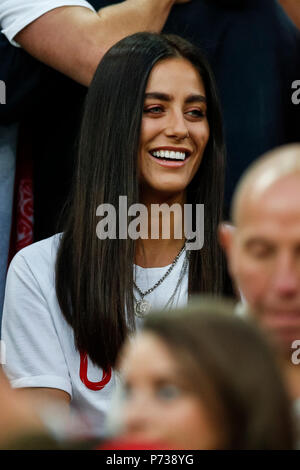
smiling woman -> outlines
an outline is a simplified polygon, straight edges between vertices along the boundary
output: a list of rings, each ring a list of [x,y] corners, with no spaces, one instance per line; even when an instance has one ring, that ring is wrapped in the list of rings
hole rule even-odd
[[[174,293],[174,304],[187,301],[187,294],[193,292],[221,292],[222,274],[222,260],[217,241],[217,228],[221,213],[223,189],[224,151],[221,116],[215,83],[209,64],[198,49],[178,36],[165,36],[148,33],[138,33],[121,41],[109,51],[100,63],[88,93],[82,125],[77,175],[69,220],[58,251],[56,289],[61,309],[75,331],[78,347],[87,351],[92,359],[105,369],[113,364],[118,350],[126,335],[127,328],[135,329],[134,302],[140,297],[157,306],[164,306]],[[98,241],[94,234],[97,223],[96,206],[108,203],[118,208],[120,195],[126,195],[128,206],[141,202],[147,207],[153,204],[191,203],[194,207],[199,203],[205,204],[205,241],[203,249],[189,254],[189,276],[185,266],[186,252],[182,253],[171,276],[160,282],[167,269],[171,266],[184,245],[185,239],[168,238],[134,240],[118,238]],[[89,312],[90,326],[80,320],[83,311]],[[175,157],[184,153],[184,160],[179,162]],[[93,292],[92,297],[84,295],[87,291]],[[171,293],[165,299],[165,289]],[[95,326],[99,336],[93,333]]]
[[[139,318],[152,307],[168,308],[185,303],[192,292],[220,293],[222,289],[222,256],[217,240],[217,229],[221,216],[224,168],[224,148],[221,115],[215,82],[209,64],[197,48],[181,38],[148,33],[138,33],[124,39],[111,48],[99,64],[87,95],[79,139],[77,169],[63,233],[32,245],[18,253],[9,269],[4,312],[3,337],[7,345],[7,371],[15,387],[21,388],[58,389],[84,410],[90,410],[97,426],[101,428],[103,416],[108,408],[116,377],[112,370],[119,350],[128,334],[135,330]],[[157,204],[168,208],[190,204],[197,228],[198,205],[205,204],[204,247],[189,252],[186,236],[176,237],[176,221],[172,218],[170,236],[165,239],[160,232],[154,239],[150,235],[154,224],[165,222],[160,211],[149,211],[149,237],[135,239],[127,238],[121,226],[115,237],[97,238],[98,207],[113,207],[119,220],[125,218],[126,229],[131,220],[119,206],[120,196],[132,208],[141,203],[148,207]],[[30,319],[35,328],[28,327]]]

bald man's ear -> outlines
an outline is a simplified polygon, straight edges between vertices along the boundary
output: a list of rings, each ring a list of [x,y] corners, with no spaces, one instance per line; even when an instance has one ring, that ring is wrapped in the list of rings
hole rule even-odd
[[[219,242],[225,253],[228,259],[230,253],[235,227],[231,224],[228,222],[222,222],[219,226],[218,232]]]

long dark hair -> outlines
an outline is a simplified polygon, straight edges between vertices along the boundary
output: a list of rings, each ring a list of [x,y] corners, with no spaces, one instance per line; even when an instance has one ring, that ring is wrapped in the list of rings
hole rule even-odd
[[[87,94],[80,134],[77,167],[65,226],[58,253],[56,267],[56,290],[60,308],[67,321],[73,327],[76,347],[88,354],[92,361],[104,369],[114,365],[117,354],[128,332],[135,329],[133,287],[134,241],[130,239],[113,239],[99,240],[96,234],[97,219],[96,210],[99,204],[110,203],[117,209],[120,195],[127,195],[128,206],[139,201],[139,186],[137,170],[137,163],[145,90],[150,72],[157,62],[172,57],[182,57],[190,61],[199,72],[205,85],[208,111],[207,115],[210,128],[210,136],[199,170],[187,190],[187,203],[205,203],[205,242],[202,251],[191,251],[189,271],[189,292],[221,292],[223,273],[222,265],[223,257],[217,242],[217,227],[220,220],[223,197],[224,149],[222,122],[215,82],[210,66],[200,51],[187,41],[176,36],[166,36],[150,33],[137,33],[122,40],[112,47],[101,60]]]
[[[183,309],[178,309],[170,315],[165,312],[155,312],[146,318],[143,327],[143,331],[154,333],[169,349],[184,376],[185,386],[203,400],[216,426],[222,435],[223,449],[248,450],[269,450],[292,449],[296,444],[296,430],[292,412],[292,405],[277,362],[275,353],[263,335],[250,319],[239,318],[234,312],[233,306],[223,300],[199,298]]]

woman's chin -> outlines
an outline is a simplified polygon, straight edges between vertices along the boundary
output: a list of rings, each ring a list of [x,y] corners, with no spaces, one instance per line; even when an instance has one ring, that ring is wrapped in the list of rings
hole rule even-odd
[[[186,187],[184,185],[180,184],[173,184],[167,183],[165,184],[153,185],[151,188],[153,193],[155,193],[160,196],[167,199],[177,197],[185,192]]]
[[[152,449],[171,449],[172,447],[167,441],[153,436],[149,436],[141,433],[137,434],[127,433],[129,434],[124,435],[119,439],[124,445],[128,444],[129,445],[138,445],[136,446]]]

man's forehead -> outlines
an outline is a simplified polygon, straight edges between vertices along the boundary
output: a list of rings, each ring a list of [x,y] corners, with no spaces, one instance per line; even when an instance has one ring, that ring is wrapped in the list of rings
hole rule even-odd
[[[269,221],[272,225],[279,225],[283,223],[293,226],[293,220],[298,227],[300,216],[300,172],[294,174],[288,175],[276,181],[269,187],[263,190],[257,189],[255,180],[251,181],[240,196],[235,213],[235,226],[254,224],[261,225],[267,225]]]
[[[264,242],[276,245],[289,246],[300,246],[300,211],[293,215],[291,211],[284,212],[284,211],[279,212],[267,213],[260,209],[255,213],[253,211],[249,217],[241,217],[240,223],[237,226],[235,232],[235,239],[244,244]]]

